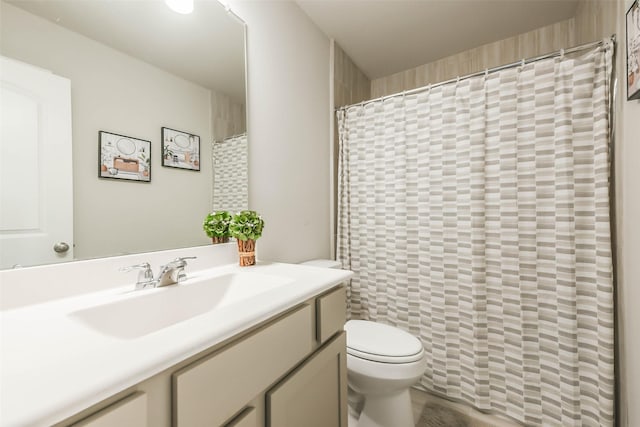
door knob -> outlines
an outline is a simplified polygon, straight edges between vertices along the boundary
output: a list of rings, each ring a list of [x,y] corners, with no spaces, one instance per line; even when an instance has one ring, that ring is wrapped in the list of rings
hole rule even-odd
[[[68,251],[69,249],[69,244],[68,244],[65,242],[59,242],[55,244],[54,243],[53,250],[57,253],[64,253]]]

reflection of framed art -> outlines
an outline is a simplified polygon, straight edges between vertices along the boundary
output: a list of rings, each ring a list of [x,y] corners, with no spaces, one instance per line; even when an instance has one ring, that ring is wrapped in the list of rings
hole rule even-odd
[[[99,177],[147,182],[151,181],[151,166],[150,162],[151,156],[151,142],[126,136],[103,131],[99,131]]]
[[[170,128],[162,127],[162,166],[191,170],[196,171],[200,171],[200,137],[189,133],[175,130]]]
[[[627,50],[627,100],[640,99],[640,8],[639,1],[635,0],[626,14]]]

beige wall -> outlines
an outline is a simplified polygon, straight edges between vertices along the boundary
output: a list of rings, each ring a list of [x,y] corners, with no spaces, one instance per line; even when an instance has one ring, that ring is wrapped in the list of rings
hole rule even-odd
[[[327,258],[330,254],[330,181],[329,132],[330,114],[329,40],[294,2],[234,1],[230,2],[231,10],[247,23],[248,84],[247,125],[249,140],[249,206],[262,214],[266,223],[263,236],[257,243],[258,254],[261,259],[294,262],[315,258]]]
[[[626,417],[628,426],[640,426],[640,346],[640,311],[637,305],[640,299],[640,192],[637,187],[640,182],[640,101],[625,101],[621,116],[623,121],[622,130],[618,135],[616,158],[616,192],[618,200],[617,206],[619,295],[621,319],[622,363],[621,378],[623,397],[626,407],[622,419]],[[622,77],[619,81],[626,81]]]
[[[333,41],[333,104],[334,110],[339,107],[354,104],[371,98],[371,81],[357,66],[337,43]],[[333,167],[332,171],[333,193],[333,217],[337,219],[338,168],[339,148],[339,142],[337,120],[335,113],[332,119],[334,123],[333,128]],[[337,236],[337,221],[334,221],[332,229],[333,237],[332,241],[334,252]]]
[[[71,80],[73,120],[74,215],[75,255],[82,258],[206,244],[208,240],[201,229],[201,222],[211,205],[211,168],[210,157],[211,123],[211,96],[208,90],[182,79],[2,2],[2,54],[49,70]],[[151,141],[151,183],[98,179],[98,130],[108,131]],[[187,131],[201,136],[201,172],[195,172],[161,167],[161,126]]]
[[[575,44],[579,45],[599,40],[617,33],[617,20],[618,2],[615,0],[581,0],[578,5],[574,19],[575,21]],[[620,38],[624,38],[623,33]]]
[[[334,107],[339,107],[356,103],[371,98],[371,81],[357,66],[338,44],[334,42]]]
[[[430,84],[444,81],[501,65],[511,63],[521,59],[533,57],[575,45],[574,18],[566,20],[503,40],[488,44],[389,76],[372,80],[371,98],[374,98],[416,88]]]

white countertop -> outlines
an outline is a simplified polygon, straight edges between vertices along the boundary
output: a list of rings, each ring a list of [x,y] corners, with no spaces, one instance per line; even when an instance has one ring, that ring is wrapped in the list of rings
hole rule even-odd
[[[344,270],[328,269],[293,264],[260,263],[251,267],[225,265],[190,273],[200,275],[216,275],[239,271],[291,277],[291,282],[234,304],[220,307],[148,334],[128,338],[106,335],[74,319],[70,314],[82,309],[117,299],[133,288],[133,284],[5,310],[0,312],[0,426],[49,425],[60,421],[154,375],[192,356],[348,279],[352,273]],[[166,292],[168,288],[136,291],[135,298],[153,293]],[[189,286],[187,282],[175,286]]]

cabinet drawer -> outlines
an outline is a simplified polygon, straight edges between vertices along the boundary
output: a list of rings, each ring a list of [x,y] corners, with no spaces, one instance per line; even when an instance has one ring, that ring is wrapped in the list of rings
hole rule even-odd
[[[305,304],[294,311],[207,357],[172,374],[174,424],[178,427],[213,426],[222,424],[247,403],[280,377],[311,352],[313,344],[312,310],[310,306]]]
[[[145,393],[137,392],[127,397],[72,425],[74,427],[105,427],[120,426],[143,427],[147,427],[147,399]]]
[[[343,285],[337,289],[317,298],[316,303],[316,338],[319,343],[323,343],[337,332],[343,330],[346,319],[346,290]]]

